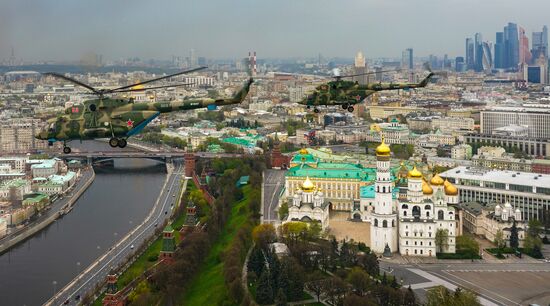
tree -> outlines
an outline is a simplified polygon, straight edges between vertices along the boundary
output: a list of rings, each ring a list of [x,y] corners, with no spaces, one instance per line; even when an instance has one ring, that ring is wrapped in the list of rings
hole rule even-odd
[[[287,304],[287,298],[282,288],[279,288],[277,295],[275,299],[275,305],[278,306],[286,306]]]
[[[374,276],[379,275],[380,270],[379,269],[379,262],[377,257],[374,253],[370,252],[364,255],[360,256],[359,257],[358,264],[365,270],[366,270],[368,274]]]
[[[359,296],[361,296],[365,295],[368,290],[368,289],[371,284],[370,276],[362,269],[358,267],[354,267],[348,275],[347,280],[351,285],[355,291]]]
[[[348,284],[338,277],[334,276],[330,278],[325,282],[324,281],[325,286],[324,291],[326,295],[329,302],[333,305],[340,305],[345,298],[346,294],[348,291]]]
[[[292,257],[286,257],[283,259],[285,271],[288,275],[288,284],[289,288],[287,294],[288,299],[294,301],[300,299],[302,295],[305,281],[305,272],[303,267]]]
[[[316,295],[318,303],[319,301],[320,303],[320,296],[323,291],[324,286],[325,278],[324,274],[317,270],[309,276],[309,281],[305,284],[305,288],[312,292]]]
[[[499,254],[501,253],[503,248],[505,248],[506,244],[506,242],[504,238],[502,230],[499,229],[495,234],[494,243],[497,248],[498,248]]]
[[[528,235],[535,237],[536,236],[538,237],[542,231],[542,224],[539,220],[535,219],[531,219],[528,224]]]
[[[266,250],[269,244],[275,241],[276,237],[275,227],[271,224],[260,224],[255,227],[252,232],[252,235],[254,242],[264,250]]]
[[[406,306],[414,306],[417,304],[416,301],[416,297],[410,285],[409,286],[405,292],[404,297],[403,305]]]
[[[519,243],[518,230],[516,225],[516,221],[514,219],[510,232],[510,247],[514,249],[515,250],[519,247]]]
[[[262,251],[259,247],[255,247],[252,251],[250,255],[249,259],[247,263],[247,268],[249,272],[254,272],[257,276],[262,274],[264,270],[265,266],[265,259],[264,255]]]
[[[458,305],[463,306],[469,305],[476,306],[481,305],[476,296],[473,292],[468,290],[464,290],[457,288],[455,292],[451,293],[449,290],[442,286],[437,286],[428,290],[427,297],[427,306],[451,306]]]
[[[256,291],[256,301],[260,304],[272,304],[273,302],[273,290],[268,271],[263,271],[259,279],[258,284]]]
[[[280,220],[282,220],[287,216],[288,216],[289,211],[289,207],[287,202],[283,202],[279,208],[278,213]]]
[[[457,253],[462,254],[468,255],[468,257],[473,258],[477,258],[478,255],[479,257],[479,243],[473,238],[469,235],[462,235],[456,237],[456,245]]]
[[[444,249],[446,249],[448,245],[449,232],[448,229],[438,229],[436,232],[435,239],[435,243],[439,251],[439,253],[442,253]]]

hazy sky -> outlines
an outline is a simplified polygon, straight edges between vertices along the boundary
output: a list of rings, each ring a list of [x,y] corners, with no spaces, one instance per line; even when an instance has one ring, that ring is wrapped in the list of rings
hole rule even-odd
[[[550,0],[277,0],[204,0],[200,1],[178,0],[141,1],[137,0],[0,0],[0,59],[8,57],[13,45],[17,57],[29,60],[77,60],[84,54],[91,52],[102,54],[108,59],[136,56],[144,58],[169,58],[173,55],[188,55],[189,49],[194,48],[199,56],[222,58],[245,57],[249,50],[256,50],[259,57],[312,57],[320,53],[327,57],[353,57],[356,51],[362,50],[367,57],[399,57],[403,48],[414,47],[415,56],[440,55],[447,53],[451,56],[463,55],[465,37],[481,31],[485,40],[495,41],[495,31],[500,31],[508,21],[516,22],[525,28],[530,39],[532,30],[540,31],[544,24],[550,24]]]

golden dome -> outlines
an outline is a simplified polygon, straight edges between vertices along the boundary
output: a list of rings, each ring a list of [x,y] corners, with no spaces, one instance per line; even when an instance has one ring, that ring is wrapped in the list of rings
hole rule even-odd
[[[303,148],[299,150],[299,154],[306,155],[304,154],[308,154],[308,153],[307,149]]]
[[[431,186],[432,185],[439,186],[444,185],[444,180],[437,174],[435,175],[434,175],[430,181]]]
[[[423,181],[422,186],[422,190],[423,194],[428,195],[429,195],[433,194],[433,190],[431,186],[424,180]]]
[[[458,195],[458,189],[451,183],[446,180],[445,179],[444,186],[445,186],[444,188],[445,194],[450,196],[454,196]]]
[[[382,141],[380,145],[376,148],[376,155],[381,156],[389,156],[391,152],[390,147],[387,145],[385,143],[384,137],[382,137]]]
[[[314,191],[315,187],[314,185],[309,178],[310,177],[306,177],[306,179],[303,183],[301,189],[306,192],[310,192]]]
[[[139,84],[137,85],[136,85],[130,88],[133,90],[141,90],[145,88],[143,85]]]
[[[415,165],[414,167],[411,171],[410,170],[408,174],[409,178],[422,178],[422,173],[418,170],[417,169]]]

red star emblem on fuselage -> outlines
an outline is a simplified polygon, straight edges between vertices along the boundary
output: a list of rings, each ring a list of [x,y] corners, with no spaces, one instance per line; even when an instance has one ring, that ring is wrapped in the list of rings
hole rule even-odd
[[[354,98],[358,101],[360,101],[361,97],[362,96],[358,95]]]
[[[127,123],[127,127],[129,128],[133,128],[134,123],[135,122],[130,119],[127,119],[129,120],[125,123]]]

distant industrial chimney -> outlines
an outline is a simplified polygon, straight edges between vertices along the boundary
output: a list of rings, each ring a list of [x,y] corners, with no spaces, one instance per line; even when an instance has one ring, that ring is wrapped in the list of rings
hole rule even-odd
[[[255,77],[257,73],[256,53],[256,51],[255,50],[252,55],[252,52],[249,52],[249,70],[251,74],[252,77]]]

